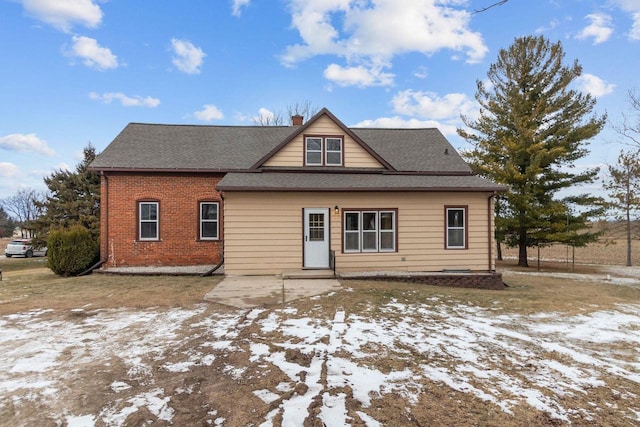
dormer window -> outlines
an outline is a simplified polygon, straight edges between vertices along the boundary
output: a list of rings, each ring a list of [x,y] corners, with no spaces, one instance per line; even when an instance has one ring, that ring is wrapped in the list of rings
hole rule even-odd
[[[307,136],[305,139],[305,166],[342,166],[343,162],[343,138],[336,136]]]

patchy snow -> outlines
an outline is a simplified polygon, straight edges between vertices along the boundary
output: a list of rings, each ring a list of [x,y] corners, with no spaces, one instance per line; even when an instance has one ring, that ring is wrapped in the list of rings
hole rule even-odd
[[[409,408],[419,403],[425,384],[435,383],[473,396],[511,415],[521,405],[531,406],[562,422],[570,422],[576,416],[588,421],[601,409],[589,403],[590,390],[609,387],[616,400],[608,410],[617,411],[619,402],[626,401],[624,416],[632,422],[640,421],[640,398],[628,384],[640,384],[640,304],[625,304],[612,309],[570,316],[554,313],[496,315],[493,310],[433,297],[427,304],[390,302],[350,313],[348,307],[337,307],[333,313],[303,312],[292,307],[216,312],[204,305],[192,309],[104,310],[75,310],[60,314],[42,310],[0,317],[0,373],[0,411],[36,403],[51,409],[47,419],[74,427],[127,425],[127,418],[143,409],[157,420],[172,424],[180,407],[176,395],[193,394],[196,386],[187,384],[170,390],[159,385],[158,375],[179,375],[216,364],[220,374],[248,387],[267,373],[280,372],[276,383],[256,385],[251,392],[257,405],[265,404],[264,417],[255,425],[272,426],[278,418],[283,425],[300,425],[314,405],[319,405],[317,415],[327,425],[363,424],[372,427],[383,425],[371,409],[375,400],[391,394],[404,398]],[[80,377],[88,365],[106,371],[119,365],[126,374],[95,389],[105,394],[103,406],[93,414],[78,410],[75,415],[63,402],[75,396],[66,386]],[[208,425],[225,425],[224,407],[209,411]],[[567,407],[563,398],[573,396],[586,401],[580,408]],[[383,357],[395,362],[383,368],[376,363]],[[620,379],[607,384],[604,376]]]

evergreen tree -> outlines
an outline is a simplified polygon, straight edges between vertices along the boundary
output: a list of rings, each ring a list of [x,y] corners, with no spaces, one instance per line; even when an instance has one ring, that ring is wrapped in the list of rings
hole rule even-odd
[[[4,209],[4,208],[0,206],[0,238],[7,237],[11,237],[17,225],[16,224]]]
[[[463,116],[463,121],[470,130],[458,129],[458,134],[474,145],[473,149],[464,155],[477,173],[509,187],[503,198],[502,216],[497,224],[508,237],[506,241],[519,247],[519,266],[528,266],[526,248],[574,238],[575,244],[585,244],[596,239],[597,234],[576,232],[588,228],[587,219],[603,210],[599,207],[582,211],[581,206],[594,206],[599,200],[588,195],[579,195],[562,200],[554,198],[559,190],[595,181],[598,171],[597,167],[577,173],[570,169],[575,161],[587,155],[586,141],[597,135],[605,125],[606,117],[588,116],[595,106],[595,98],[569,88],[583,70],[576,60],[569,67],[563,64],[564,52],[560,43],[551,43],[543,37],[526,36],[515,40],[509,48],[500,50],[497,62],[491,65],[488,74],[488,84],[478,80],[475,96],[481,107],[480,116],[476,121]],[[575,206],[582,214],[572,216],[569,204]]]
[[[610,178],[605,184],[605,189],[609,190],[609,195],[613,201],[609,204],[618,214],[617,219],[623,220],[626,225],[627,253],[626,265],[631,267],[631,247],[632,235],[631,231],[632,213],[637,212],[640,208],[640,151],[630,152],[621,151],[617,161],[617,165],[609,165],[608,168]]]
[[[42,204],[45,213],[35,222],[34,227],[40,236],[45,236],[50,228],[67,229],[74,225],[81,225],[88,229],[93,238],[98,241],[100,233],[100,174],[87,168],[96,156],[95,148],[90,144],[83,149],[84,158],[76,167],[75,171],[60,170],[56,171],[44,179],[49,191],[47,198]]]

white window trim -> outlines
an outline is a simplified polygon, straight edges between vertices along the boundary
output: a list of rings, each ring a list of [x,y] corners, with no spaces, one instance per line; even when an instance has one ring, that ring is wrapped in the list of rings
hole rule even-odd
[[[340,136],[313,136],[309,135],[304,137],[304,165],[307,166],[331,166],[329,167],[343,166],[344,150],[344,137]],[[311,139],[319,139],[321,148],[318,150],[308,150],[307,141]],[[340,151],[326,149],[328,148],[327,139],[334,139],[340,141]],[[308,152],[315,153],[321,153],[320,162],[316,163],[310,163],[308,160]],[[339,163],[328,163],[328,153],[339,153]]]
[[[324,150],[324,157],[325,165],[330,166],[342,166],[343,162],[343,154],[344,146],[343,138],[339,137],[325,137],[323,146]],[[340,143],[340,151],[333,150],[329,150],[327,141],[328,139],[338,140]],[[340,159],[339,163],[329,163],[328,158],[329,153],[339,153],[339,157]]]
[[[199,240],[215,240],[213,241],[219,240],[220,232],[219,222],[220,216],[220,209],[219,202],[207,201],[199,202]],[[217,219],[213,220],[207,219],[202,219],[202,209],[203,205],[216,205]],[[207,237],[203,236],[203,223],[216,223],[216,237]]]
[[[393,210],[351,210],[343,210],[343,253],[397,253],[397,211]],[[363,214],[368,213],[375,213],[375,231],[370,231],[364,230]],[[376,249],[363,249],[364,233],[376,233]],[[393,228],[390,230],[381,230],[380,217],[382,213],[391,213]],[[346,230],[346,214],[358,214],[358,230]],[[355,234],[358,233],[358,249],[348,249],[346,246],[346,238],[347,234]],[[392,234],[393,249],[381,249],[381,237],[382,233]]]
[[[397,251],[396,244],[397,240],[396,231],[396,211],[384,210],[386,211],[379,211],[379,241],[378,245],[379,247],[379,251],[382,252],[393,253]],[[383,213],[388,213],[392,214],[392,230],[383,230],[381,224],[380,218]],[[381,248],[381,244],[382,240],[381,238],[383,233],[388,234],[392,234],[393,239],[392,240],[393,247],[390,249],[386,249]]]
[[[324,138],[315,136],[309,136],[305,138],[305,165],[310,166],[322,166],[324,157]],[[320,150],[308,150],[307,141],[313,139],[320,139]],[[317,163],[310,163],[308,160],[308,153],[320,153],[320,161]]]
[[[463,207],[447,207],[446,210],[445,222],[446,226],[446,249],[466,249],[467,247],[466,237],[467,217],[467,209]],[[450,211],[461,211],[463,216],[463,226],[459,227],[455,227],[449,226],[449,222],[448,220]],[[462,230],[462,245],[451,245],[449,242],[449,230]]]
[[[138,204],[138,239],[141,241],[159,241],[159,221],[160,215],[159,206],[159,202],[155,201],[139,201]],[[156,209],[157,219],[153,220],[144,220],[142,217],[142,205],[155,205]],[[155,232],[156,237],[143,237],[142,232],[142,223],[155,223]]]

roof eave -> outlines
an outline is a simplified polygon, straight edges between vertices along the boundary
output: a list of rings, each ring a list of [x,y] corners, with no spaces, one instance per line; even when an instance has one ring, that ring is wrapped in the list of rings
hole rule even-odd
[[[269,192],[273,191],[284,192],[383,192],[390,191],[413,192],[479,192],[490,193],[506,191],[506,188],[496,187],[380,187],[364,188],[342,187],[325,188],[313,187],[279,187],[249,186],[223,186],[217,186],[218,191],[260,192]]]

